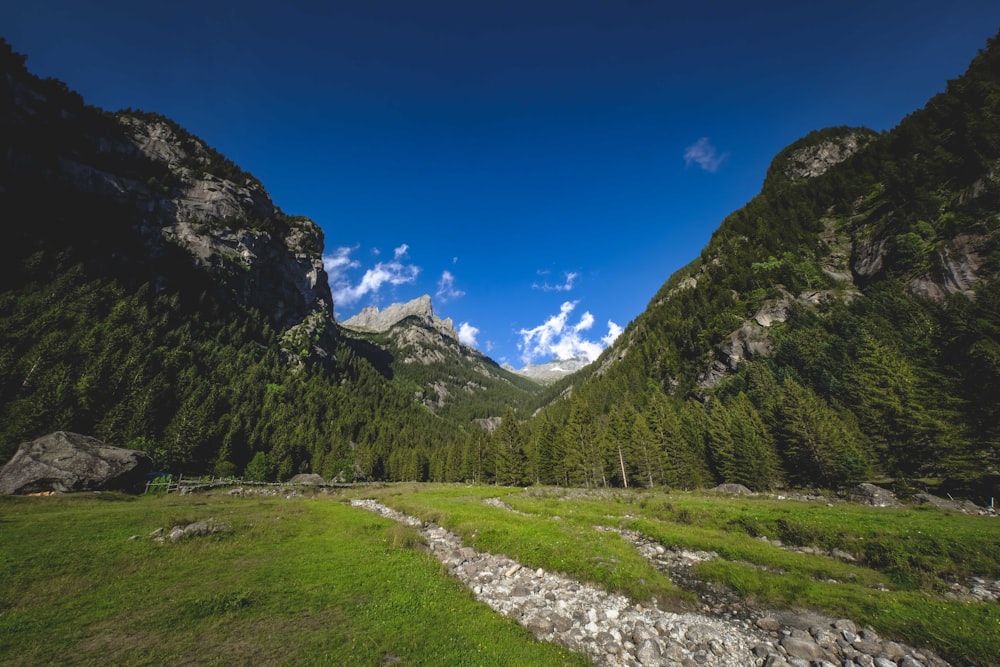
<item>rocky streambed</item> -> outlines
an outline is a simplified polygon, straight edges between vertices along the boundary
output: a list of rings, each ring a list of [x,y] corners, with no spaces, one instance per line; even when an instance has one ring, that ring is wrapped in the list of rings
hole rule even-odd
[[[519,622],[541,641],[555,642],[587,655],[599,665],[692,667],[941,667],[949,664],[930,653],[882,639],[869,629],[859,629],[849,619],[830,619],[807,613],[772,612],[752,607],[728,590],[704,584],[691,575],[691,565],[712,555],[671,550],[636,533],[622,534],[659,568],[666,570],[677,584],[695,591],[703,603],[703,613],[675,613],[632,601],[620,595],[541,569],[533,570],[508,557],[481,552],[464,545],[458,536],[439,526],[403,514],[370,499],[352,501],[352,505],[417,528],[426,541],[430,552],[482,602]]]

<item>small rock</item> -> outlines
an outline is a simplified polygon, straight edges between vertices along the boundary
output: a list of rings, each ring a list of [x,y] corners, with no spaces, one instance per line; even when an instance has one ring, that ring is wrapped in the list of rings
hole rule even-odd
[[[806,639],[798,637],[791,636],[783,638],[780,645],[787,651],[789,656],[809,660],[825,658],[825,653],[822,648],[810,639]]]
[[[553,630],[554,624],[545,618],[536,616],[528,622],[526,626],[529,631],[536,635],[541,635],[543,636],[548,634]]]
[[[776,632],[781,629],[781,625],[777,620],[772,617],[764,617],[756,620],[756,625],[761,629],[768,632]]]
[[[648,638],[637,649],[636,656],[642,665],[654,665],[659,663],[661,655],[657,643]]]
[[[862,653],[874,656],[881,653],[881,647],[879,643],[859,638],[854,642],[851,643],[854,648]]]
[[[883,642],[882,649],[882,653],[889,659],[897,662],[902,658],[907,655],[908,651],[902,646],[896,642],[892,641]]]

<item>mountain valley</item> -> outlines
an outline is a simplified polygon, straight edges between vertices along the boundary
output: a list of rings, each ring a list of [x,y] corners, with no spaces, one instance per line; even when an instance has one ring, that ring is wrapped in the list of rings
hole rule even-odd
[[[164,471],[282,480],[306,471],[341,480],[448,481],[527,485],[699,488],[731,481],[759,490],[793,487],[839,489],[868,480],[886,481],[903,494],[926,488],[986,502],[1000,491],[1000,46],[995,37],[959,79],[888,133],[845,127],[816,130],[776,155],[758,196],[723,220],[700,256],[671,276],[610,348],[588,366],[573,358],[512,371],[460,341],[452,321],[438,319],[427,296],[336,322],[323,256],[324,234],[311,219],[282,212],[258,180],[163,115],[128,109],[113,113],[89,106],[61,82],[34,77],[6,41],[0,45],[0,123],[5,149],[0,164],[0,207],[9,237],[0,249],[0,459],[9,459],[19,443],[54,430],[75,431],[149,453]]]

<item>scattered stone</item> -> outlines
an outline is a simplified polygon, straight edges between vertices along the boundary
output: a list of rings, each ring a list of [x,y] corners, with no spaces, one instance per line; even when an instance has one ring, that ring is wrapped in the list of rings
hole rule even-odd
[[[757,667],[757,658],[751,650],[760,640],[742,628],[723,621],[696,614],[675,614],[631,603],[628,598],[546,572],[541,575],[504,556],[475,552],[454,565],[448,560],[453,553],[468,553],[457,536],[437,526],[423,526],[419,520],[401,514],[374,501],[364,500],[351,503],[386,517],[418,526],[432,553],[446,564],[451,573],[471,588],[477,597],[502,614],[510,616],[530,630],[540,640],[557,642],[589,656],[596,664],[611,665],[685,664],[697,667]],[[515,598],[509,594],[520,585],[530,591],[528,598]],[[480,564],[472,570],[479,573],[470,578],[466,566],[472,560]],[[713,639],[724,655],[718,656],[707,648]],[[501,578],[491,573],[504,573]]]
[[[193,522],[189,524],[172,526],[169,531],[159,528],[151,532],[149,536],[153,541],[162,542],[169,541],[175,543],[187,538],[208,536],[219,533],[229,532],[230,528],[224,523],[218,522],[213,519]]]
[[[483,503],[491,506],[499,508],[512,513],[524,515],[524,513],[516,510],[508,504],[504,502],[498,498],[494,497],[495,498],[488,498],[483,500]]]
[[[585,654],[598,665],[713,667],[903,667],[894,660],[911,658],[905,667],[949,667],[941,658],[881,638],[869,628],[860,631],[850,619],[830,619],[809,611],[763,610],[752,606],[727,589],[697,580],[690,571],[695,563],[719,557],[716,553],[687,551],[658,544],[638,532],[601,527],[597,529],[616,532],[636,547],[637,551],[678,584],[699,594],[707,611],[703,614],[676,614],[649,607],[571,579],[528,568],[505,556],[482,553],[463,545],[458,537],[445,529],[410,517],[370,500],[354,500],[351,504],[418,528],[427,541],[429,549],[452,573],[493,609],[518,621],[540,640],[556,642]]]

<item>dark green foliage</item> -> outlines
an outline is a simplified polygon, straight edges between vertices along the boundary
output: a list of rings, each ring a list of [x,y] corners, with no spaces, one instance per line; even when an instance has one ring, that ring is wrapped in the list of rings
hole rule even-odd
[[[865,129],[833,128],[812,133],[776,155],[759,196],[725,219],[699,258],[673,275],[607,354],[625,358],[610,364],[599,362],[548,391],[544,418],[574,434],[587,422],[617,445],[629,472],[650,485],[695,485],[734,480],[759,489],[781,484],[840,487],[879,473],[906,479],[929,478],[987,501],[995,493],[1000,461],[1000,280],[1000,208],[1000,41],[993,39],[965,75],[882,137]],[[768,328],[769,355],[745,355],[736,372],[724,372],[721,381],[705,381],[712,363],[728,365],[719,348],[761,309],[784,301],[787,319]],[[934,300],[918,296],[914,285],[952,281],[946,261],[970,237],[982,262],[974,292]],[[828,141],[838,142],[853,134],[863,149],[818,177],[794,179],[786,171],[795,152]],[[604,483],[568,449],[579,483]],[[618,421],[635,410],[631,440],[624,443]],[[590,455],[607,467],[606,451]],[[570,387],[571,399],[556,401]],[[619,472],[607,482],[623,483]]]
[[[58,428],[93,434],[111,444],[147,448],[161,467],[179,472],[241,472],[258,479],[287,478],[299,472],[321,471],[328,476],[350,471],[357,462],[365,476],[383,477],[389,444],[410,451],[435,443],[461,442],[460,432],[402,394],[344,345],[336,350],[337,359],[331,367],[312,366],[295,373],[279,349],[264,318],[187,293],[157,296],[146,284],[130,291],[120,281],[91,278],[81,264],[76,264],[56,272],[60,275],[43,286],[32,282],[19,289],[0,292],[5,314],[0,320],[0,398],[0,456],[9,459],[18,443]]]

